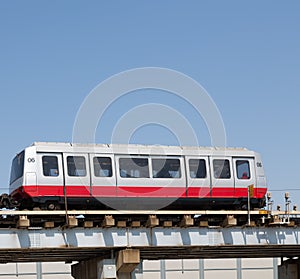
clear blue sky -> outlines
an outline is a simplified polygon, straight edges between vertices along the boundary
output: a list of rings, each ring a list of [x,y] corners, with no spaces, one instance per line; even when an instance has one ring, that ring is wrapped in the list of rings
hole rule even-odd
[[[300,189],[300,184],[297,178],[300,168],[300,133],[299,129],[300,111],[300,1],[294,1],[198,1],[0,1],[0,82],[1,160],[0,187],[4,190],[8,184],[10,164],[15,154],[35,141],[71,141],[73,125],[78,110],[85,97],[99,83],[114,74],[137,67],[162,67],[177,70],[191,77],[204,86],[220,110],[226,129],[228,146],[243,146],[257,151],[262,154],[269,185],[276,197],[276,203],[283,203],[282,193],[289,189]],[[152,91],[147,94],[137,92],[118,101],[109,110],[106,118],[107,122],[97,131],[97,142],[109,142],[110,129],[121,115],[137,105],[152,102],[167,104],[184,115],[196,130],[201,145],[210,145],[206,128],[185,103],[163,92]],[[178,144],[172,133],[156,125],[149,125],[135,132],[131,141],[141,143]],[[300,190],[291,191],[293,203],[300,205]]]

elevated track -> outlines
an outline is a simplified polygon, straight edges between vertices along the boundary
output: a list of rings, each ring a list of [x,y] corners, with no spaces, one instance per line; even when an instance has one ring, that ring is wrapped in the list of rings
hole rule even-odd
[[[300,232],[300,211],[269,211],[265,210],[239,211],[208,211],[204,210],[194,211],[120,211],[109,210],[105,211],[82,210],[78,211],[2,210],[0,214],[0,263],[15,262],[58,261],[72,262],[77,261],[83,261],[94,258],[105,259],[113,257],[118,251],[130,248],[139,250],[141,259],[174,259],[178,258],[187,259],[203,258],[268,257],[292,257],[299,256]]]
[[[242,226],[246,225],[251,226],[271,226],[278,225],[297,226],[300,222],[300,211],[292,211],[248,210],[189,210],[159,210],[155,211],[143,210],[126,211],[108,210],[56,210],[52,211],[46,210],[0,210],[0,228],[14,228],[42,227],[46,228],[61,227],[83,227],[87,228],[96,227],[154,227],[158,226],[167,227],[177,227],[198,226],[202,227],[217,226]]]
[[[204,228],[192,227],[183,228],[179,227],[167,228],[162,227],[148,228],[114,228],[72,228],[64,229],[60,228],[48,229],[36,228],[22,229],[0,229],[0,263],[10,262],[63,261],[68,262],[81,261],[93,258],[108,259],[122,249],[139,249],[141,259],[155,260],[160,259],[171,259],[228,258],[243,257],[247,258],[262,257],[294,257],[299,255],[300,227],[267,227],[263,228],[253,227]]]

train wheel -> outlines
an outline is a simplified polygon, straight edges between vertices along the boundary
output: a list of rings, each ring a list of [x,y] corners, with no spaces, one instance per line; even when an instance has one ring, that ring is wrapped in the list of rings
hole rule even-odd
[[[60,204],[56,202],[48,202],[46,206],[46,209],[51,210],[60,210],[61,208]]]

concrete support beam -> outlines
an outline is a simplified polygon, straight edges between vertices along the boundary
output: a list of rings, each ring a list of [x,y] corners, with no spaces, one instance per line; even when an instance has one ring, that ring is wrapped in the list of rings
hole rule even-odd
[[[155,216],[157,215],[149,215],[147,222],[147,227],[155,227],[159,225],[159,219]]]
[[[201,220],[199,223],[199,227],[208,227],[209,225],[208,221],[206,220]]]
[[[84,226],[83,224],[84,228],[93,228],[94,224],[93,225],[93,221],[84,221]]]
[[[194,219],[190,216],[192,215],[184,215],[182,219],[180,224],[182,228],[183,227],[187,227],[195,225],[194,224]]]
[[[127,250],[122,250],[117,253],[117,257],[116,266],[118,273],[128,273],[130,274],[136,267],[140,262],[140,251],[137,249],[125,249]]]
[[[140,262],[140,251],[137,249],[125,249],[127,250],[122,250],[117,253],[117,260],[116,265],[118,273],[131,273]]]
[[[78,226],[78,221],[75,216],[68,216],[67,219],[68,217],[67,223],[67,227],[70,228],[74,228]]]
[[[163,223],[163,227],[172,227],[173,224],[172,221],[164,221]]]
[[[141,222],[139,221],[132,221],[130,225],[130,226],[134,228],[141,227]]]
[[[106,215],[103,220],[102,223],[102,227],[106,227],[106,228],[115,226],[115,220],[112,215]]]
[[[226,217],[223,222],[223,226],[226,227],[236,226],[237,224],[237,219],[232,215],[230,215]]]
[[[52,221],[48,221],[44,222],[44,228],[49,229],[54,228],[55,227],[55,223]]]
[[[113,227],[115,224],[115,219],[111,216],[113,215],[106,215],[103,220],[102,223],[102,227],[106,228]]]
[[[126,224],[127,226],[126,221],[117,221],[117,227],[120,228],[126,228]]]
[[[30,220],[26,217],[28,216],[20,216],[18,221],[17,222],[17,228],[22,228],[20,229],[28,228],[30,225]]]
[[[26,229],[1,229],[0,240],[0,263],[26,261],[80,261],[93,257],[109,258],[111,251],[115,252],[129,248],[139,249],[143,259],[172,258],[177,257],[180,252],[181,258],[204,258],[210,258],[231,257],[237,254],[241,257],[281,257],[299,257],[300,237],[300,227],[265,227],[261,226],[253,227],[204,227],[208,224],[202,223],[203,227],[196,226],[190,227],[181,227],[177,226],[167,227],[148,227],[104,228],[100,227],[86,228],[80,227],[70,228],[66,227],[56,228],[30,227]],[[25,222],[22,226],[29,224]],[[217,252],[222,250],[222,254]]]

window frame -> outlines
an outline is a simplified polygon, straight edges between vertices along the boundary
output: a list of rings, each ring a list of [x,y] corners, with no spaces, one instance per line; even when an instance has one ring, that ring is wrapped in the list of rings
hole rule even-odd
[[[13,158],[10,173],[10,184],[14,183],[16,181],[22,177],[23,177],[24,173],[25,157],[25,150],[18,154]],[[21,162],[17,164],[15,163],[19,160],[21,160]],[[17,169],[16,167],[17,165]]]
[[[232,179],[232,173],[230,161],[229,159],[219,159],[213,158],[213,175],[214,179],[221,179],[228,180]],[[216,167],[215,162],[219,162],[221,161],[225,162],[222,164],[223,166],[221,171],[217,177],[215,172],[220,170],[216,170]],[[225,164],[227,168],[228,167],[229,172],[229,176],[225,176],[221,174],[225,171],[224,170]],[[225,163],[226,161],[226,165]]]
[[[207,163],[206,159],[202,158],[188,158],[187,162],[188,166],[188,174],[190,179],[206,179],[208,178]],[[199,169],[199,165],[198,163],[198,168],[196,174],[196,176],[194,177],[191,176],[191,161],[199,161],[203,162],[205,172],[205,176],[203,177],[197,177],[198,169]]]
[[[252,178],[250,165],[250,161],[246,159],[236,159],[235,163],[236,173],[236,178],[240,180],[251,180]],[[239,173],[240,175],[239,169],[238,162],[247,162],[247,172],[247,178],[243,178],[243,176],[244,172],[246,172],[246,171],[243,171],[242,170],[242,174],[240,177]]]
[[[66,156],[67,170],[67,175],[70,177],[86,177],[88,173],[86,160],[85,156],[81,155],[68,155]],[[83,158],[84,164],[84,173],[85,171],[84,175],[82,174],[76,174],[78,175],[74,174],[73,176],[70,171],[69,158]],[[73,163],[75,166],[74,173],[78,170],[82,170],[76,168],[76,163],[74,159]]]
[[[58,156],[54,155],[42,155],[42,173],[44,177],[55,177],[55,178],[59,176],[60,175],[59,168],[59,163]],[[46,175],[45,173],[44,158],[47,157],[51,157],[56,159],[56,166],[57,174],[55,175],[50,175],[52,174]],[[49,171],[50,174],[50,170],[53,168],[50,168]],[[52,169],[55,170],[55,168]]]
[[[181,159],[177,157],[176,158],[172,157],[151,157],[151,166],[152,178],[155,179],[182,179],[183,177],[182,166]],[[179,165],[179,167],[177,171],[177,173],[179,169],[179,177],[173,176],[169,173],[170,177],[162,177],[164,176],[157,177],[157,174],[154,173],[158,170],[154,169],[155,162],[154,164],[155,159],[156,160],[164,160],[165,162],[169,161],[174,160],[178,161]],[[165,163],[162,168],[161,168],[157,171],[160,172],[165,168],[166,163]],[[171,171],[175,171],[173,170],[168,170]]]
[[[125,156],[121,156],[117,158],[118,162],[118,174],[120,178],[125,179],[146,179],[151,178],[150,162],[149,157],[141,156],[131,156],[129,157]],[[125,162],[122,160],[128,160],[132,161],[137,160],[146,160],[147,162],[147,170],[146,175],[141,176],[137,176],[129,174],[126,174],[126,176],[122,175],[122,170],[124,170],[125,169],[121,169],[123,164],[122,161]],[[137,171],[140,169],[138,168],[136,169],[130,169],[130,171],[135,170],[133,171]],[[128,168],[127,170],[129,170]],[[145,170],[141,170],[143,171]],[[144,172],[140,172],[142,173]]]
[[[114,176],[113,169],[113,161],[111,157],[107,156],[93,156],[92,162],[91,162],[93,166],[93,176],[97,178],[110,178]],[[109,159],[110,163],[110,167],[109,174],[111,174],[106,176],[104,175],[97,175],[96,168],[95,159],[96,159],[99,165],[99,174],[103,168],[102,169],[98,159],[101,159],[99,158],[104,159],[102,158]],[[106,168],[105,170],[107,170]]]

